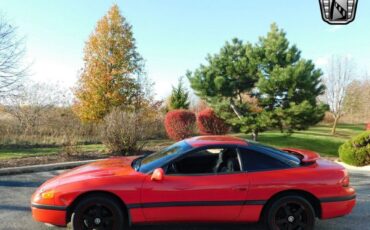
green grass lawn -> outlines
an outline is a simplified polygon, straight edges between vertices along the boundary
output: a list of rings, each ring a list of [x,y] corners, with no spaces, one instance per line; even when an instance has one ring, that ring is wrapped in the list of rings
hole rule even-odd
[[[338,157],[338,149],[340,145],[353,136],[365,130],[363,124],[355,125],[343,124],[339,124],[338,126],[336,135],[331,135],[331,126],[327,125],[318,125],[304,131],[298,131],[290,135],[280,133],[279,131],[270,131],[261,133],[258,140],[259,142],[277,147],[291,147],[307,149],[315,151],[319,153],[323,156],[327,156]],[[237,134],[237,136],[249,139],[250,135],[241,134]]]
[[[15,158],[31,156],[38,156],[50,154],[54,154],[58,153],[61,149],[60,147],[51,147],[31,148],[21,148],[23,147],[15,148],[6,147],[0,149],[0,160],[8,159],[11,158]]]
[[[305,131],[298,131],[290,135],[280,133],[279,131],[268,131],[260,134],[258,141],[262,143],[278,147],[293,147],[307,149],[315,151],[319,153],[323,156],[331,156],[335,157],[338,156],[338,147],[345,141],[364,130],[364,125],[362,124],[357,125],[343,124],[339,124],[337,130],[337,134],[334,136],[330,134],[331,128],[329,125],[317,125]],[[4,148],[0,146],[0,160],[4,160],[12,158],[28,157],[33,156],[39,156],[53,154],[57,154],[63,152],[63,147],[25,147],[12,148],[8,147]],[[166,139],[161,139],[157,140],[150,140],[145,142],[145,150],[158,150],[173,143],[173,141]],[[101,144],[91,144],[89,145],[81,145],[77,148],[79,152],[103,152],[107,149]],[[250,139],[250,135],[244,134],[233,134],[243,138]]]

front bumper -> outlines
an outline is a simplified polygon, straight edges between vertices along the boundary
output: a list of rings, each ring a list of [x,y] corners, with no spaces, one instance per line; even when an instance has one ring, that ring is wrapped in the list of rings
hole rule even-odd
[[[67,208],[62,206],[39,205],[33,203],[32,205],[31,203],[32,214],[33,218],[37,221],[41,222],[58,226],[63,226],[63,227],[67,225],[66,220],[67,212]]]

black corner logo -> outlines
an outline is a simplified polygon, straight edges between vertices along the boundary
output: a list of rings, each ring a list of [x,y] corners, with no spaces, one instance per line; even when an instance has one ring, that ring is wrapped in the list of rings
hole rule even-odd
[[[337,25],[342,25],[347,24],[353,21],[354,21],[355,18],[358,1],[359,0],[319,0],[322,18],[324,21],[330,24]]]

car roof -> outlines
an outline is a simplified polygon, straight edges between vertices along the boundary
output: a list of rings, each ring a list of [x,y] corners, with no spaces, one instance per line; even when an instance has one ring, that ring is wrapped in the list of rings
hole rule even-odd
[[[207,135],[205,136],[198,136],[190,138],[184,140],[185,142],[193,147],[198,147],[216,145],[244,145],[244,146],[248,145],[247,141],[243,139],[237,137],[222,135]]]

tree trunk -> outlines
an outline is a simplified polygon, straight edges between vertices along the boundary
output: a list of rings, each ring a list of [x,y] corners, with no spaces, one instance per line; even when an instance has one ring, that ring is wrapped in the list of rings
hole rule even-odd
[[[242,115],[238,109],[235,105],[233,100],[231,98],[230,101],[230,105],[232,109],[237,116],[240,120],[242,119]]]
[[[257,141],[258,139],[258,131],[257,130],[253,130],[252,133],[252,139],[253,141]]]
[[[339,120],[340,117],[339,116],[335,116],[334,118],[334,122],[332,127],[331,134],[334,135],[336,134],[336,130],[337,124]]]

